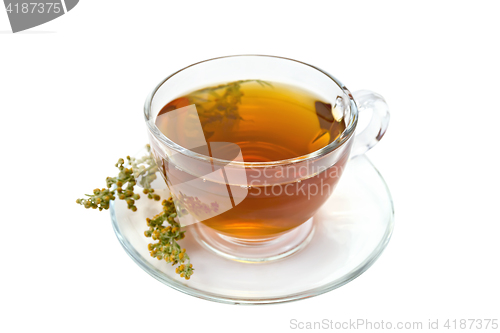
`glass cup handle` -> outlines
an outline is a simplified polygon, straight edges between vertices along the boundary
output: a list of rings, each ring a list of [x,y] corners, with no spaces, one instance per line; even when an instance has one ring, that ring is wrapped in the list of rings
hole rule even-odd
[[[360,132],[356,131],[353,146],[351,152],[351,158],[364,154],[379,142],[384,135],[387,129],[390,117],[388,106],[383,97],[380,95],[374,92],[366,90],[361,90],[353,93],[353,96],[358,108],[358,112],[360,119],[368,116],[369,111],[371,111],[371,119],[366,127]]]

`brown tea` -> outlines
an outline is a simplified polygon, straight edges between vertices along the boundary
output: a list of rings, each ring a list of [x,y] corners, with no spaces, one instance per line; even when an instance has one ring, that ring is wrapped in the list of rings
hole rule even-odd
[[[314,152],[335,140],[344,131],[345,126],[342,112],[312,93],[294,86],[271,82],[248,80],[208,87],[186,94],[168,103],[158,114],[156,125],[165,136],[178,138],[177,143],[183,147],[183,133],[173,133],[183,127],[170,124],[164,114],[194,104],[208,149],[205,154],[222,159],[233,160],[235,153],[233,147],[239,148],[241,159],[245,162],[270,162],[296,158]],[[250,167],[246,170],[248,179],[247,186],[235,185],[246,188],[245,196],[237,204],[226,177],[226,184],[203,180],[202,191],[185,187],[183,191],[172,191],[178,202],[182,202],[185,209],[206,225],[226,235],[250,240],[269,239],[300,225],[311,217],[328,197],[339,179],[348,156],[348,148],[335,164],[323,169],[304,173],[299,170],[289,170],[295,165],[286,165],[280,169],[276,167],[254,169]],[[172,162],[161,161],[167,182],[172,189],[172,184],[185,183],[200,175],[193,172],[200,162],[193,159],[189,167],[172,167]],[[218,199],[227,192],[232,205],[224,209]],[[182,122],[182,117],[175,121]]]

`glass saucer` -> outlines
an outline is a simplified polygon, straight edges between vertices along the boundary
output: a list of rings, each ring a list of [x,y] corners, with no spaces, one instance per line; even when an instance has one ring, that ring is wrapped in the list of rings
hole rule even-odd
[[[369,268],[380,255],[390,240],[394,224],[393,205],[389,191],[382,177],[366,156],[361,155],[348,162],[346,169],[335,191],[313,218],[314,233],[306,245],[294,254],[283,259],[262,263],[245,263],[231,260],[220,256],[201,245],[194,237],[188,225],[185,239],[179,242],[187,250],[195,271],[190,280],[186,281],[178,276],[171,265],[150,256],[147,246],[151,239],[144,236],[144,232],[147,228],[145,219],[161,212],[161,204],[144,198],[135,202],[138,212],[133,212],[126,208],[126,203],[120,200],[110,207],[113,227],[118,238],[125,250],[136,263],[150,275],[167,285],[186,294],[212,301],[233,304],[266,304],[293,301],[318,295],[335,289],[353,280]]]

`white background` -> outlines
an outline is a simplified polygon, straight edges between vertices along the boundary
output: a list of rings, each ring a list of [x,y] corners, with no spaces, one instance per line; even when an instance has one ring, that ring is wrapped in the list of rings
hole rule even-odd
[[[1,214],[0,332],[115,332],[207,332],[289,332],[291,319],[306,321],[364,319],[375,321],[418,321],[479,318],[500,319],[499,290],[500,273],[499,160],[500,91],[499,2],[389,1],[246,1],[140,1],[83,1],[63,17],[23,33],[11,34],[6,12],[0,9],[0,126],[3,185],[0,190]],[[350,90],[371,89],[384,95],[391,109],[391,122],[385,139],[368,154],[384,176],[393,194],[396,212],[396,225],[392,240],[380,259],[358,279],[327,294],[293,303],[254,307],[225,305],[197,299],[171,289],[144,273],[124,252],[113,233],[108,212],[88,211],[74,203],[76,198],[98,186],[102,187],[106,176],[113,175],[116,159],[135,152],[147,141],[142,108],[146,96],[157,83],[172,72],[197,61],[224,55],[244,53],[280,55],[314,64],[338,77]]]

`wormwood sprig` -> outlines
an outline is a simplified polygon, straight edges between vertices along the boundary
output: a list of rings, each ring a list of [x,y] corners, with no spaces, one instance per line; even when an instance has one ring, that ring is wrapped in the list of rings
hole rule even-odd
[[[121,157],[115,165],[119,170],[118,177],[107,177],[106,182],[107,188],[99,189],[95,189],[92,194],[86,194],[87,198],[77,199],[75,203],[83,205],[86,208],[100,209],[100,211],[109,209],[110,200],[118,199],[125,200],[129,209],[136,212],[135,200],[140,199],[140,195],[133,192],[137,177],[141,185],[144,189],[144,193],[151,199],[159,201],[161,196],[154,194],[154,189],[151,188],[151,182],[157,178],[156,173],[157,167],[149,145],[146,145],[148,155],[138,159],[128,156],[124,161]]]
[[[237,112],[237,107],[241,102],[241,98],[244,94],[241,90],[241,84],[252,82],[256,82],[264,87],[266,86],[273,87],[270,83],[260,80],[240,80],[216,86],[202,89],[190,93],[187,97],[193,103],[198,102],[197,106],[200,108],[199,113],[202,123],[204,121],[209,121],[222,120],[223,118],[234,119],[242,119]],[[209,108],[199,102],[214,102]],[[218,91],[223,90],[223,93]]]
[[[149,199],[160,201],[161,197],[151,188],[151,184],[156,178],[157,167],[149,145],[146,146],[148,154],[140,158],[126,157],[126,161],[121,157],[115,165],[119,170],[118,177],[106,177],[107,188],[95,189],[92,194],[86,194],[87,198],[77,199],[76,203],[88,208],[99,209],[100,211],[109,209],[111,201],[117,198],[126,201],[129,209],[136,211],[135,201],[140,199],[140,195],[133,191],[138,182],[143,188],[143,192]],[[188,280],[192,275],[194,270],[185,249],[181,248],[177,241],[183,239],[185,233],[178,222],[176,209],[171,197],[162,201],[162,211],[151,219],[147,217],[146,221],[149,228],[144,234],[158,242],[147,246],[152,256],[160,260],[164,259],[173,266],[180,264],[176,269],[176,273]],[[164,226],[163,222],[167,222],[169,226]]]
[[[180,264],[176,269],[176,273],[188,280],[189,280],[194,270],[185,249],[181,248],[177,242],[185,237],[185,231],[181,231],[181,228],[177,218],[177,213],[172,198],[162,201],[163,211],[151,219],[147,218],[146,221],[149,229],[144,232],[146,237],[150,237],[158,242],[148,244],[148,248],[151,256],[160,260],[164,260],[168,263],[172,263],[172,266]],[[169,226],[164,226],[164,222],[168,222]]]
[[[241,103],[241,99],[244,94],[241,90],[241,85],[245,83],[255,82],[264,87],[273,87],[270,83],[260,80],[241,80],[198,90],[191,93],[186,96],[190,102],[196,104],[202,126],[215,122],[225,120],[244,120],[240,115],[238,111],[238,105]],[[214,133],[206,131],[205,135],[209,137]]]

